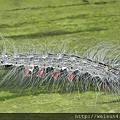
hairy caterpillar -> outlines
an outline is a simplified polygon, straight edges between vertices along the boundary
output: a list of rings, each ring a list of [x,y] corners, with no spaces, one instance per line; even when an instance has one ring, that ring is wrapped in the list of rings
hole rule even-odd
[[[118,46],[110,46],[107,44],[103,43],[93,47],[87,51],[81,56],[73,54],[59,53],[50,53],[46,51],[43,53],[34,53],[36,47],[32,53],[33,48],[29,51],[24,53],[17,53],[17,49],[15,47],[15,52],[11,54],[7,54],[7,49],[5,45],[5,44],[0,56],[0,69],[1,73],[0,78],[0,87],[9,88],[15,88],[17,87],[22,89],[23,90],[28,88],[32,89],[36,88],[41,91],[44,90],[51,91],[53,92],[57,90],[60,91],[64,90],[71,91],[78,90],[79,92],[83,92],[91,90],[100,91],[102,90],[106,92],[110,92],[115,94],[120,95],[120,47]]]

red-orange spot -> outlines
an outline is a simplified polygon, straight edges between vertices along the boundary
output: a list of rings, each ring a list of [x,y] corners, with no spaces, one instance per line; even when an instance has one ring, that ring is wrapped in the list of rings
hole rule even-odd
[[[41,70],[38,75],[40,77],[44,77],[42,76],[46,73],[45,72],[44,70]]]
[[[107,91],[108,91],[108,86],[106,85],[104,85],[104,90]]]
[[[75,77],[74,73],[73,75],[72,73],[69,77],[69,80],[72,81]]]
[[[31,71],[30,70],[26,70],[25,73],[26,76],[30,76],[31,75]]]
[[[59,75],[60,77],[60,72],[55,72],[54,75],[54,79],[58,79]]]

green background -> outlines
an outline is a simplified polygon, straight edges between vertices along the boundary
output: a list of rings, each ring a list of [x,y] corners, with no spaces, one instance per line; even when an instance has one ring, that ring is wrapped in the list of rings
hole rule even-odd
[[[61,46],[61,51],[65,42],[65,49],[69,51],[69,50],[73,49],[77,50],[79,54],[82,54],[92,46],[98,43],[102,42],[106,42],[111,44],[120,45],[120,0],[92,0],[88,3],[85,3],[80,0],[18,0],[20,1],[14,0],[0,0],[0,35],[2,36],[0,39],[0,44],[1,50],[3,47],[3,39],[4,37],[7,47],[11,46],[9,52],[13,53],[11,42],[16,46],[23,48],[29,46],[34,46],[36,49],[40,47],[38,43],[44,42],[47,49],[51,49],[54,45],[54,51]],[[52,113],[64,113],[73,112],[77,113],[84,112],[107,112],[105,113],[112,112],[120,112],[119,97],[111,94],[106,95],[102,92],[97,93],[92,91],[87,92],[78,94],[77,92],[73,93],[62,93],[64,94],[56,93],[45,93],[33,95],[30,93],[24,93],[20,96],[18,92],[5,91],[1,89],[0,96],[0,112],[13,113],[13,112],[22,113],[31,113],[29,112],[36,113]],[[44,47],[39,49],[45,48]]]

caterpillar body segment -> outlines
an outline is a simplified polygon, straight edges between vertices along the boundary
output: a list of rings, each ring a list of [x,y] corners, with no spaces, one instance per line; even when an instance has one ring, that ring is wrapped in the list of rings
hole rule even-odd
[[[51,88],[52,89],[61,87],[66,88],[70,90],[74,88],[75,89],[79,89],[81,93],[82,92],[90,90],[91,85],[96,90],[102,90],[111,92],[115,94],[120,95],[120,71],[117,67],[113,67],[116,65],[110,65],[106,63],[104,63],[83,57],[74,55],[64,54],[51,54],[51,53],[46,55],[38,54],[29,54],[5,55],[1,55],[0,57],[1,63],[0,61],[0,66],[1,70],[3,70],[8,69],[8,73],[5,74],[0,82],[0,86],[11,87],[20,87],[24,88],[33,87],[39,87],[43,86],[47,89]]]

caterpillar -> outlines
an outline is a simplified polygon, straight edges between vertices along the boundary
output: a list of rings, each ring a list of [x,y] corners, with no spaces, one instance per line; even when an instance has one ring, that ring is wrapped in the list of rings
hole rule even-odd
[[[21,90],[30,89],[36,89],[40,91],[44,90],[49,92],[49,91],[53,92],[67,90],[65,91],[71,92],[76,90],[80,92],[91,91],[89,90],[109,92],[115,94],[119,96],[120,94],[120,47],[118,46],[111,45],[111,46],[105,43],[101,43],[86,51],[83,55],[70,54],[62,53],[50,53],[46,51],[45,52],[37,53],[32,52],[32,48],[30,52],[20,53],[16,53],[17,49],[15,49],[16,51],[15,52],[11,54],[6,54],[7,50],[6,49],[5,44],[0,56],[0,87],[8,89],[9,88],[20,88]]]

